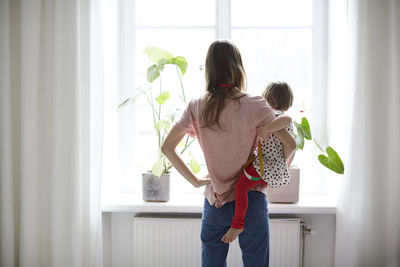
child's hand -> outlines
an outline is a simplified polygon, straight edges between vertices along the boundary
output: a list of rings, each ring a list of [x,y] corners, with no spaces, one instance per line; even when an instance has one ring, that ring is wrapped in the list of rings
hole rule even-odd
[[[264,140],[266,140],[270,137],[269,136],[271,133],[267,131],[264,130],[260,131],[260,135],[259,133],[260,137]]]

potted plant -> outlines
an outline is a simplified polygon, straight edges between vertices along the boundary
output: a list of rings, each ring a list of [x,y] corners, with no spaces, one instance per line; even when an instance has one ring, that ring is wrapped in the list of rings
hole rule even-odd
[[[295,121],[293,122],[295,126],[296,130],[295,134],[296,146],[297,150],[303,150],[305,142],[305,140],[313,141],[317,148],[322,151],[323,154],[318,154],[318,159],[321,164],[332,171],[339,174],[344,174],[344,166],[342,161],[340,157],[336,151],[330,146],[329,146],[324,150],[319,144],[316,139],[312,137],[310,125],[306,117],[302,117],[300,123]],[[300,169],[294,166],[290,166],[289,170],[290,172],[291,179],[289,184],[275,189],[268,188],[267,193],[269,202],[292,203],[298,202],[299,198],[300,173]]]
[[[133,96],[126,99],[117,107],[119,109],[135,102],[137,96],[143,96],[151,108],[154,127],[158,147],[158,151],[154,158],[153,168],[142,175],[142,184],[143,200],[148,201],[169,201],[170,177],[171,164],[161,151],[161,147],[169,131],[173,125],[181,110],[187,104],[182,78],[185,74],[187,69],[187,62],[185,58],[180,56],[174,57],[171,53],[156,47],[148,47],[144,50],[152,64],[147,69],[147,84],[136,89]],[[177,78],[181,87],[179,97],[182,105],[171,110],[167,110],[164,105],[171,97],[171,92],[163,89],[162,78],[163,72],[166,67],[172,67],[176,68],[177,74]],[[188,136],[180,144],[181,154],[187,152],[188,147],[196,140]],[[189,152],[190,160],[190,167],[196,175],[200,170],[200,166],[192,154]],[[154,89],[155,82],[159,82],[159,90]]]

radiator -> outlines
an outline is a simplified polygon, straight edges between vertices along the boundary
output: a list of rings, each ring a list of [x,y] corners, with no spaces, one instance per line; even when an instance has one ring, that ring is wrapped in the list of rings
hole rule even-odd
[[[133,262],[135,267],[192,267],[201,265],[201,242],[200,238],[201,218],[197,217],[185,216],[148,215],[142,214],[134,217],[133,224]],[[300,267],[300,219],[270,219],[270,267]],[[230,245],[227,260],[229,267],[242,266],[241,251],[238,242],[238,238]]]

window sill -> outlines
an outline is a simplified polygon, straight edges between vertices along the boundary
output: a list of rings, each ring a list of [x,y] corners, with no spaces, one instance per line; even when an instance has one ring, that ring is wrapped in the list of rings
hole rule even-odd
[[[142,194],[135,194],[121,193],[113,197],[103,201],[101,208],[103,212],[130,212],[137,213],[141,212],[152,213],[202,213],[204,198],[201,190],[194,193],[185,193],[171,194],[169,202],[146,202],[142,200]],[[270,203],[268,206],[270,214],[336,214],[336,206],[337,200],[331,196],[319,195],[302,195],[301,193],[299,202],[294,204],[286,204]]]

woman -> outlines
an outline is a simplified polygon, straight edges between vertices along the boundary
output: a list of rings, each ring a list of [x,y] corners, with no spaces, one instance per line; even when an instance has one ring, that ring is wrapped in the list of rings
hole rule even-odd
[[[242,166],[253,151],[258,141],[260,127],[269,124],[262,130],[273,131],[284,127],[274,122],[275,115],[262,96],[250,96],[244,93],[245,89],[246,77],[239,50],[230,41],[215,41],[209,48],[205,65],[206,93],[203,97],[190,101],[182,117],[171,130],[162,147],[162,151],[181,175],[196,187],[207,185],[204,193],[206,197],[204,204],[201,233],[202,247],[202,266],[226,266],[226,257],[228,252],[229,244],[220,240],[230,227],[234,211],[234,186],[240,175]],[[239,238],[243,261],[245,266],[268,266],[269,260],[269,230],[267,202],[265,192],[266,186],[258,186],[251,189],[248,195],[249,199],[249,205],[246,215],[244,229]],[[185,134],[197,137],[205,158],[210,179],[196,177],[182,160],[175,150]]]

